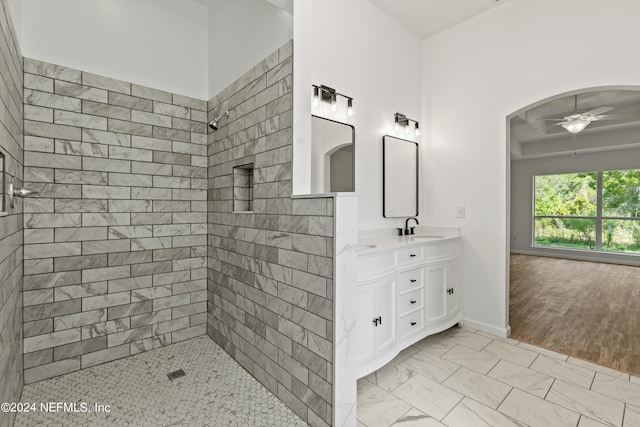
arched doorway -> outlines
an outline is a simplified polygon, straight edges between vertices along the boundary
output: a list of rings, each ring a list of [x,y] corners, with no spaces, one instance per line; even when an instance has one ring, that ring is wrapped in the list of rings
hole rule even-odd
[[[508,167],[508,248],[506,264],[508,269],[507,310],[513,338],[623,370],[640,369],[640,360],[623,362],[625,341],[634,339],[624,329],[626,304],[639,296],[630,282],[640,278],[640,268],[618,266],[640,266],[640,231],[635,238],[634,229],[640,230],[638,210],[630,209],[634,203],[640,205],[640,145],[640,87],[600,87],[579,90],[554,96],[528,106],[507,117],[507,139],[511,157]],[[584,121],[582,129],[570,128],[573,121]],[[522,330],[527,324],[530,329],[526,334]],[[619,197],[613,194],[624,187]],[[616,282],[619,287],[606,290]],[[590,261],[582,264],[574,260]]]

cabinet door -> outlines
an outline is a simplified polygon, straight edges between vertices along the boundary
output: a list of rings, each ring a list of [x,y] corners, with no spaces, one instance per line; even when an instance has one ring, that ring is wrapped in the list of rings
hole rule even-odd
[[[395,346],[397,334],[396,287],[396,274],[387,276],[376,283],[376,315],[373,317],[379,317],[382,321],[376,328],[376,346],[378,354],[382,354],[389,349]]]
[[[446,265],[446,275],[445,279],[447,296],[447,314],[453,314],[459,310],[459,303],[460,299],[459,292],[459,268],[458,263],[457,261],[451,262]]]
[[[375,297],[376,283],[374,282],[358,286],[356,292],[356,318],[355,337],[354,341],[356,357],[356,366],[362,365],[375,357],[375,337],[377,330],[372,320],[379,315],[376,314],[376,299]]]
[[[448,295],[446,291],[446,287],[447,269],[445,264],[440,265],[434,265],[425,267],[425,322],[427,325],[439,322],[445,318],[447,314],[447,299]]]

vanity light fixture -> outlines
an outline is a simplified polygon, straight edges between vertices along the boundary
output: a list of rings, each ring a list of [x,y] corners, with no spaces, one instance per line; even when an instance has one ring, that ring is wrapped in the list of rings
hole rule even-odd
[[[353,98],[343,94],[339,93],[334,89],[330,87],[323,85],[313,85],[313,105],[318,106],[321,101],[330,104],[332,113],[338,111],[338,103],[337,105],[338,96],[345,98],[347,101],[347,115],[351,117],[354,113],[353,106]]]
[[[400,113],[395,113],[394,118],[394,129],[397,133],[402,127],[404,129],[404,133],[408,135],[410,131],[410,125],[412,121],[414,124],[414,131],[416,137],[420,136],[419,122],[409,118],[405,115]]]

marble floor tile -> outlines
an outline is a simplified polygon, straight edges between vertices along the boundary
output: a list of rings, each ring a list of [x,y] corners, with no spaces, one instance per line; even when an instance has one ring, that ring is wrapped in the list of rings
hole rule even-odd
[[[442,358],[453,362],[482,374],[486,374],[488,372],[498,363],[499,359],[490,354],[479,351],[461,345],[457,345],[441,356]]]
[[[530,350],[558,360],[566,361],[569,356],[546,349],[522,342],[519,342],[517,345],[522,348]]]
[[[581,416],[580,420],[578,424],[578,427],[607,427],[607,424],[604,424],[584,416]]]
[[[485,331],[478,331],[474,332],[478,335],[479,335],[495,340],[493,341],[498,341],[506,343],[514,346],[519,344],[520,342],[514,339],[501,337],[498,337],[489,333],[483,332]]]
[[[391,362],[363,378],[386,391],[390,392],[416,374],[404,366],[396,363]]]
[[[498,408],[498,411],[515,419],[530,427],[575,427],[579,419],[579,414],[514,388]]]
[[[490,407],[494,409],[498,407],[512,388],[505,384],[475,372],[463,367],[458,370],[443,383],[443,385]]]
[[[630,375],[627,373],[619,371],[593,363],[572,357],[569,357],[567,361],[568,363],[572,364],[605,374],[610,376],[628,381],[630,379]]]
[[[446,426],[451,427],[525,427],[525,425],[514,420],[503,414],[472,399],[465,397],[442,421]]]
[[[623,427],[635,427],[640,426],[640,407],[637,407],[627,404],[625,409],[625,413],[623,423]]]
[[[482,336],[463,328],[451,328],[443,333],[443,339],[458,344],[480,351],[493,340],[492,339]]]
[[[401,365],[416,373],[439,383],[443,381],[456,371],[460,366],[452,362],[443,359],[424,351],[420,351],[402,362]]]
[[[435,419],[414,408],[405,414],[390,427],[447,427]]]
[[[597,373],[590,389],[595,392],[627,403],[634,406],[640,407],[640,384],[633,383],[629,381],[614,378],[605,374]]]
[[[385,367],[366,378],[391,391],[392,397],[410,405],[411,409],[394,421],[394,426],[414,425],[421,426],[474,427],[490,426],[553,427],[601,427],[605,426],[640,427],[640,378],[596,365],[517,341],[499,338],[483,332],[466,329],[453,328],[414,344],[401,362],[396,359],[392,363],[401,367]],[[495,359],[499,361],[485,374],[483,363]],[[389,427],[379,422],[373,425],[358,424],[358,427]],[[363,379],[359,384],[371,383]]]
[[[613,427],[621,427],[623,416],[625,406],[623,402],[609,398],[594,392],[572,384],[567,383],[561,380],[556,379],[545,399],[573,411],[587,416],[587,417]]]
[[[544,398],[554,381],[553,377],[540,373],[505,360],[501,360],[487,375],[492,378],[539,397]]]
[[[413,345],[412,348],[415,348],[419,350],[428,352],[437,356],[441,356],[442,355],[457,345],[454,341],[444,339],[439,335],[435,335],[426,338]]]
[[[567,382],[575,384],[588,389],[590,388],[595,374],[595,371],[561,361],[542,355],[541,355],[531,364],[530,368],[544,374],[550,375],[563,380]]]
[[[413,346],[406,348],[399,353],[392,361],[394,363],[399,363],[405,360],[413,355],[419,351],[419,349]]]
[[[369,427],[386,426],[390,425],[411,409],[411,405],[404,402],[372,383],[366,381],[361,383],[358,388],[357,413],[357,418],[360,422]]]
[[[538,356],[539,353],[513,345],[498,341],[493,341],[484,348],[482,352],[490,354],[496,357],[528,368]]]
[[[37,412],[19,413],[15,423],[15,427],[50,426],[180,426],[198,425],[243,426],[301,427],[308,426],[256,380],[206,335],[175,344],[58,377],[24,386],[22,402],[85,402],[91,410],[96,403],[110,406],[110,412]],[[171,381],[167,378],[167,373],[183,368],[186,375]]]
[[[420,375],[416,375],[393,391],[394,396],[410,404],[419,410],[436,419],[441,420],[463,397],[463,395],[426,378]]]

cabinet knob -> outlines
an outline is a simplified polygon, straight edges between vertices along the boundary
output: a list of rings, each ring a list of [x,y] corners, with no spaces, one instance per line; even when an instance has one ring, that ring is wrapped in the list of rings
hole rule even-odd
[[[412,304],[414,304],[418,301],[414,300],[410,300],[411,305]]]
[[[410,254],[410,257],[416,257],[416,254]]]
[[[376,326],[376,327],[382,324],[382,320],[381,316],[377,316],[379,317],[373,319],[374,326]]]
[[[411,322],[411,326],[415,326],[417,323],[418,322]]]
[[[447,292],[450,296],[451,295],[454,293],[454,289],[453,288],[449,288],[448,290],[447,288]]]
[[[413,283],[417,281],[417,279],[410,279],[410,282]]]

